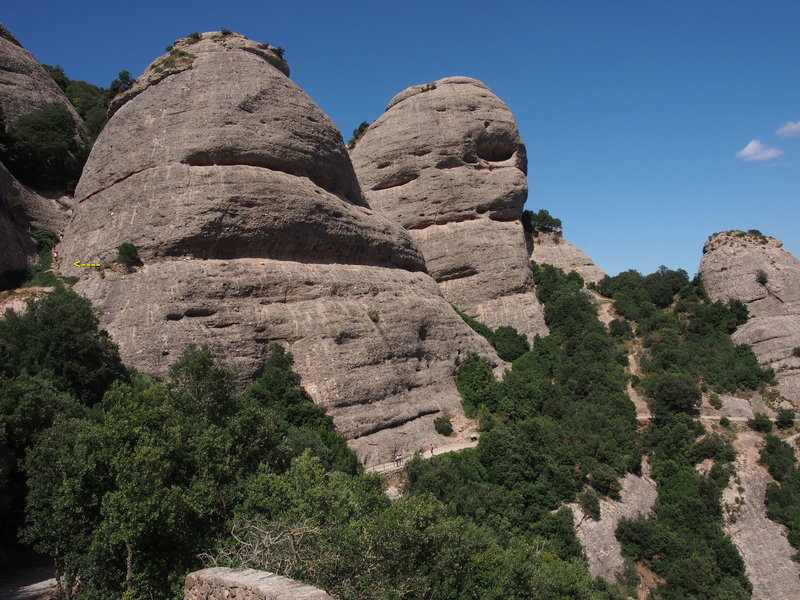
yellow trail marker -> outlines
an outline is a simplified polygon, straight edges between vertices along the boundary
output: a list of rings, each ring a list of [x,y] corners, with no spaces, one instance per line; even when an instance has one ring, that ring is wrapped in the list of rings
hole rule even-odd
[[[78,267],[87,267],[102,266],[98,263],[99,264],[83,264],[79,261],[76,261],[72,264]]]

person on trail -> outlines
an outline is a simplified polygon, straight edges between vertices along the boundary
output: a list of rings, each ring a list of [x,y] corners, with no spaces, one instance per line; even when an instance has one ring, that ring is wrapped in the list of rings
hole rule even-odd
[[[431,456],[432,458],[434,454],[434,445],[432,444],[430,444],[430,448]]]
[[[399,467],[401,465],[402,461],[402,456],[401,454],[397,454],[395,458],[396,465]]]

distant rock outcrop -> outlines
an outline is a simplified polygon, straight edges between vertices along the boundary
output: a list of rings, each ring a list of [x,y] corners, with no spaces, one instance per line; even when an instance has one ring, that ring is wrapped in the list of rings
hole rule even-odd
[[[493,357],[491,347],[464,324],[441,295],[436,282],[425,273],[424,258],[406,232],[367,207],[338,129],[270,56],[273,51],[235,34],[205,33],[196,42],[189,38],[175,44],[192,66],[153,80],[118,109],[96,141],[75,194],[79,203],[63,242],[64,272],[83,277],[75,288],[103,310],[102,323],[119,345],[122,359],[149,374],[162,376],[189,343],[207,344],[249,380],[258,373],[272,341],[286,344],[295,357],[295,367],[312,399],[325,407],[365,463],[386,462],[396,454],[443,442],[433,430],[434,417],[462,412],[453,377],[459,363],[471,350]],[[116,266],[97,272],[72,266],[73,261],[108,264],[116,258],[116,248],[125,241],[136,245],[144,264],[130,273]],[[170,54],[156,60],[144,74],[159,68]]]
[[[509,324],[527,335],[546,334],[542,308],[535,295],[523,228],[520,220],[527,195],[527,156],[513,117],[507,106],[480,81],[465,77],[453,77],[406,89],[389,102],[385,113],[370,126],[350,154],[370,206],[407,230],[424,254],[428,270],[440,286],[446,298],[462,310],[493,327]]]
[[[795,355],[795,349],[800,347],[800,261],[782,247],[782,242],[757,232],[727,231],[712,235],[704,246],[699,271],[710,297],[714,300],[738,299],[747,305],[751,318],[732,335],[733,342],[750,344],[761,363],[769,365],[775,370],[782,395],[800,407],[800,356]]]
[[[541,264],[550,264],[561,269],[565,272],[577,271],[587,283],[600,281],[606,274],[603,270],[596,266],[592,260],[579,248],[564,239],[561,231],[552,231],[536,228],[531,235],[531,260]]]

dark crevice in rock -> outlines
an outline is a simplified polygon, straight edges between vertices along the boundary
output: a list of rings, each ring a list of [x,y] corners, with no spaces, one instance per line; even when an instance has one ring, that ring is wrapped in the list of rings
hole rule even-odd
[[[433,408],[434,409],[422,409],[413,415],[409,416],[399,416],[393,419],[390,419],[371,427],[365,428],[356,436],[353,438],[364,437],[388,429],[396,428],[423,417],[434,414],[438,414],[441,410]]]
[[[470,266],[461,266],[435,273],[434,277],[438,283],[442,282],[466,278],[478,274],[477,270]]]
[[[478,143],[476,150],[478,157],[489,162],[502,162],[508,160],[514,155],[516,148],[512,145],[500,140],[492,140]]]
[[[446,169],[455,168],[463,165],[463,162],[455,156],[450,156],[444,158],[435,164],[435,169]]]
[[[294,176],[307,178],[319,187],[331,193],[345,196],[342,184],[333,169],[321,168],[312,172],[302,169],[293,168],[293,165],[277,158],[261,154],[241,153],[231,149],[227,151],[201,151],[195,152],[185,157],[182,162],[191,166],[248,166],[267,169],[284,173]]]
[[[382,190],[402,186],[415,180],[419,177],[418,173],[411,171],[401,171],[375,184],[371,189],[374,191]]]
[[[122,182],[129,178],[156,167],[152,166],[150,166],[131,172],[117,179],[105,186],[93,192],[84,198],[79,201],[81,203],[101,193],[117,184]]]
[[[202,307],[194,307],[187,309],[184,313],[184,317],[205,317],[210,316],[218,312],[214,309]]]

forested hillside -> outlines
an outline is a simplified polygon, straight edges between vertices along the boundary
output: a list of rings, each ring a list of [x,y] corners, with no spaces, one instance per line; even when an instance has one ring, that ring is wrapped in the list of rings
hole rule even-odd
[[[771,380],[747,347],[734,347],[726,333],[748,317],[741,304],[710,303],[700,281],[665,269],[647,277],[630,272],[600,281],[597,290],[614,299],[620,318],[607,328],[597,319],[595,299],[576,272],[568,275],[550,266],[532,264],[550,335],[518,350],[512,367],[498,380],[483,358],[473,354],[460,367],[457,380],[467,414],[478,419],[483,432],[477,448],[408,463],[402,500],[389,501],[381,475],[366,474],[322,410],[306,398],[291,370],[292,355],[275,345],[260,379],[240,394],[234,389],[235,373],[203,348],[190,347],[161,382],[124,368],[86,301],[64,287],[36,302],[21,316],[8,312],[0,323],[1,418],[5,452],[3,456],[5,541],[10,544],[17,529],[22,540],[54,558],[64,590],[76,584],[81,597],[169,597],[179,594],[184,574],[205,562],[270,570],[314,584],[341,598],[522,598],[536,590],[538,598],[619,598],[634,594],[638,578],[633,569],[616,586],[590,576],[567,504],[577,498],[585,513],[599,517],[598,499],[618,495],[621,475],[639,472],[645,454],[660,491],[652,516],[622,522],[616,532],[626,556],[658,575],[660,598],[748,598],[751,590],[740,555],[722,531],[721,490],[728,486],[734,455],[726,429],[710,432],[691,415],[703,394],[758,388]],[[639,345],[644,373],[633,382],[650,400],[653,422],[638,432],[634,406],[625,393],[627,354]],[[793,455],[771,437],[763,458],[783,484],[796,480]],[[789,487],[770,491],[770,513],[793,528]],[[714,464],[702,475],[694,466],[709,458]]]

